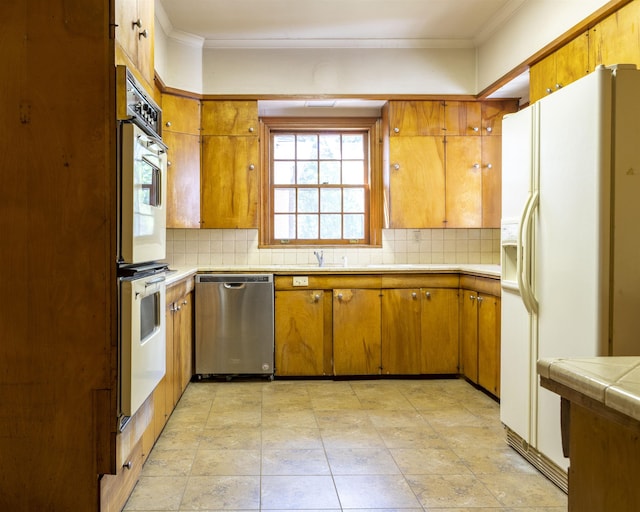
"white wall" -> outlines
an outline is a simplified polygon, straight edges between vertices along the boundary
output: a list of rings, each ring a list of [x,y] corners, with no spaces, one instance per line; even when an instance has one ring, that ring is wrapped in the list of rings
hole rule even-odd
[[[456,49],[427,49],[423,48],[397,49],[205,49],[203,55],[203,92],[211,94],[352,94],[473,94],[475,87],[475,50],[470,48]]]
[[[607,0],[525,0],[501,28],[475,49],[469,48],[446,49],[438,48],[282,49],[225,49],[203,48],[202,42],[185,34],[175,33],[161,10],[157,20],[155,65],[160,77],[168,86],[205,94],[350,94],[475,94],[496,81],[560,35],[607,3]]]
[[[528,0],[523,3],[502,28],[478,47],[478,79],[476,92],[481,91],[519,65],[531,56],[607,3],[607,0]]]

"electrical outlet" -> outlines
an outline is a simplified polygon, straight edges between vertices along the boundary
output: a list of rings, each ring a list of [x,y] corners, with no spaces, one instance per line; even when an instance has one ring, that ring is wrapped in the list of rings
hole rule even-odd
[[[293,286],[299,286],[303,287],[304,286],[308,286],[308,276],[294,276],[293,279]]]

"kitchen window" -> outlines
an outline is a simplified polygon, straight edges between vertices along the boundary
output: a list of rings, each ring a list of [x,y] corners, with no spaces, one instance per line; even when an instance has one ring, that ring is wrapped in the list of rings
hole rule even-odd
[[[375,119],[326,119],[304,120],[296,119],[263,119],[263,182],[269,186],[264,187],[261,238],[262,245],[275,246],[298,245],[380,245],[380,165],[379,122]]]

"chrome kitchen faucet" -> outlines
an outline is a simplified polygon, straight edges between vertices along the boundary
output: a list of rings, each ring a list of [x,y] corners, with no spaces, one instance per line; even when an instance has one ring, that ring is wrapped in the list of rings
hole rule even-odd
[[[318,262],[318,266],[321,267],[323,266],[324,260],[323,251],[321,250],[319,251],[314,251],[314,255],[316,258]]]

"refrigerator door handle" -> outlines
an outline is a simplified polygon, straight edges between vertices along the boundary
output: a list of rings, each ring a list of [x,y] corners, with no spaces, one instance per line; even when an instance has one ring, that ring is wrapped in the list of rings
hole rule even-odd
[[[529,196],[527,201],[520,226],[518,249],[522,251],[518,258],[517,267],[519,267],[517,273],[518,283],[523,301],[528,312],[536,315],[538,311],[538,302],[533,292],[531,280],[532,276],[531,267],[533,259],[533,252],[531,233],[533,214],[539,203],[539,193],[536,191]]]

